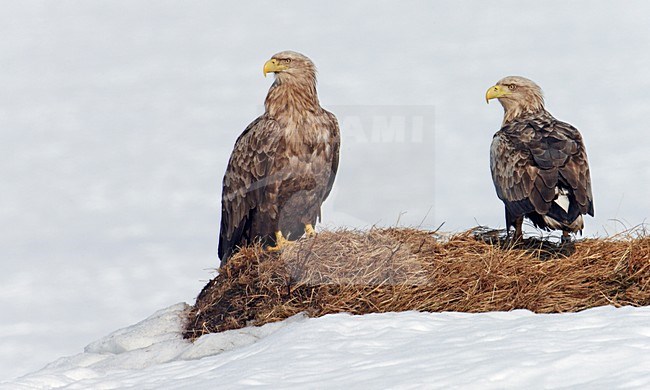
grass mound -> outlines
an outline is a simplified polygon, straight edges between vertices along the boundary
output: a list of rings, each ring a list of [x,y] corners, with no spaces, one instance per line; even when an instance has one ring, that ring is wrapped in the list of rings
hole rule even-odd
[[[588,239],[572,244],[570,251],[541,240],[528,240],[525,244],[513,248],[492,236],[471,231],[443,238],[431,232],[412,229],[390,228],[359,231],[320,232],[315,238],[302,239],[279,254],[267,252],[258,246],[244,248],[219,270],[219,274],[204,287],[189,315],[185,337],[196,338],[203,334],[282,320],[300,312],[313,316],[342,312],[357,314],[414,310],[435,312],[448,311],[477,312],[525,309],[540,313],[569,312],[605,305],[650,305],[650,238],[643,233],[604,239]]]

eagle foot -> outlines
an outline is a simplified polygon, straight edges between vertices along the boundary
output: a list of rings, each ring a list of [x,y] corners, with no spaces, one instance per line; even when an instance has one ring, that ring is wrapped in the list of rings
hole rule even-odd
[[[278,252],[282,250],[287,246],[291,244],[291,242],[284,237],[281,232],[282,231],[276,231],[275,233],[276,241],[276,245],[274,246],[267,246],[267,251],[274,252]]]
[[[316,235],[316,233],[312,225],[313,224],[305,224],[305,231],[306,237],[311,238],[315,237]]]

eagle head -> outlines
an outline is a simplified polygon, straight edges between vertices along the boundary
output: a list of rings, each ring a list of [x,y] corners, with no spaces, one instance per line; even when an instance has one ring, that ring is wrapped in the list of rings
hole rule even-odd
[[[264,77],[269,73],[275,73],[277,79],[281,79],[286,80],[294,78],[302,78],[315,79],[316,69],[312,61],[304,55],[293,51],[283,51],[272,56],[272,58],[265,63],[263,69]]]
[[[504,124],[524,114],[531,113],[535,113],[544,110],[544,102],[542,90],[535,82],[526,78],[518,76],[509,76],[500,80],[493,86],[488,89],[485,96],[488,103],[490,99],[497,98],[504,109]]]

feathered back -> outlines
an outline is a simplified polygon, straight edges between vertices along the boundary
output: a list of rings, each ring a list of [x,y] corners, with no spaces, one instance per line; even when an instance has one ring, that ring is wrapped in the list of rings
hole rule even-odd
[[[586,151],[580,133],[571,125],[556,120],[548,114],[527,120],[514,121],[507,124],[494,136],[491,151],[491,171],[497,194],[513,215],[520,216],[532,212],[543,214],[549,213],[558,194],[556,190],[558,186],[571,190],[570,207],[564,214],[562,209],[556,210],[558,219],[571,222],[582,214],[594,214],[590,174]]]

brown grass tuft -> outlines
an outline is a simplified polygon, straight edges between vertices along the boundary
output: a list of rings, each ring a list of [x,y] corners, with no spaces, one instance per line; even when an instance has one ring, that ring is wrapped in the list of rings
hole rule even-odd
[[[302,239],[279,255],[267,252],[258,246],[245,248],[235,255],[201,291],[190,314],[185,336],[193,339],[203,334],[282,320],[300,312],[313,316],[342,312],[357,314],[413,310],[436,312],[447,311],[478,312],[526,309],[539,313],[570,312],[605,305],[650,305],[650,238],[643,234],[603,239],[587,239],[576,243],[571,252],[556,251],[544,241],[528,242],[525,250],[480,240],[470,231],[443,239],[431,232],[412,229],[389,228],[364,232],[354,231],[322,232],[312,239]]]

